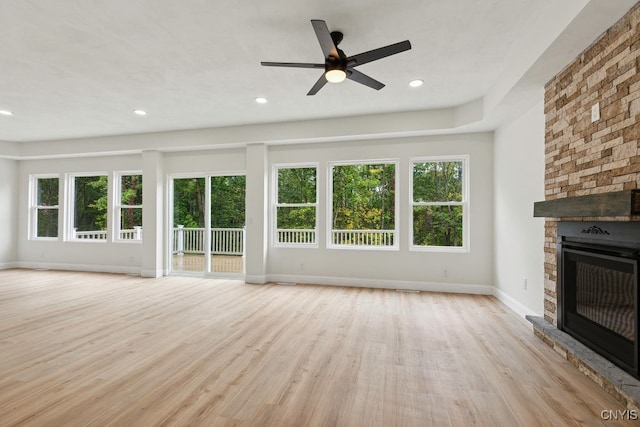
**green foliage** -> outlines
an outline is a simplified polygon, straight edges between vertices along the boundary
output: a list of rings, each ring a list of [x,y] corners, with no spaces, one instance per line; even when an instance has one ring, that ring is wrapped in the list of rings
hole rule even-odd
[[[37,228],[36,233],[37,237],[58,237],[58,208],[39,208],[37,212]],[[59,197],[59,178],[39,178],[37,182],[37,205],[49,207],[58,205]]]
[[[107,224],[107,202],[108,176],[79,176],[75,178],[75,219],[74,226],[79,231],[83,231],[106,230]]]
[[[463,245],[462,232],[463,219],[462,206],[448,206],[414,206],[413,211],[413,241],[414,245],[427,246],[449,246],[458,247]]]
[[[316,210],[315,206],[299,206],[310,203],[316,203],[317,169],[314,167],[305,167],[303,168],[282,168],[278,170],[278,176],[277,180],[278,190],[278,203],[282,205],[290,204],[293,206],[279,206],[277,209],[277,229],[304,229],[311,230],[316,228]]]
[[[58,237],[58,209],[41,209],[43,208],[37,210],[37,237]]]
[[[395,164],[355,164],[333,166],[333,208],[332,229],[337,230],[391,230],[395,228]]]
[[[313,230],[316,226],[316,208],[313,206],[291,207],[285,207],[281,206],[277,208],[277,229],[300,229]]]
[[[317,172],[314,166],[309,168],[282,168],[278,170],[278,203],[285,203],[289,204],[296,203],[316,203],[316,188]]]
[[[120,182],[121,202],[123,206],[142,206],[142,175],[123,175]],[[121,210],[120,226],[121,230],[130,230],[137,226],[142,226],[142,208],[122,208]]]
[[[142,175],[125,175],[121,177],[121,204],[125,206],[131,206],[142,205]]]
[[[245,224],[245,209],[246,177],[243,175],[235,176],[216,176],[211,178],[211,228],[242,228]]]
[[[58,205],[59,195],[59,178],[39,178],[37,182],[37,206],[54,206]]]
[[[174,228],[181,224],[186,228],[203,228],[205,224],[204,218],[205,192],[205,178],[186,178],[184,179],[176,179],[173,181],[174,189]]]
[[[236,176],[219,176],[211,177],[211,228],[242,228],[245,224],[245,208],[246,178],[243,174]],[[205,228],[205,178],[199,178],[174,179],[174,198],[173,202],[174,210],[174,228],[181,224],[186,228]]]
[[[462,193],[463,177],[463,162],[427,162],[413,164],[413,203],[437,203],[433,205],[413,205],[413,241],[414,245],[431,246],[463,246],[463,215],[462,206],[448,204],[448,202],[460,202],[464,199]]]
[[[413,202],[447,202],[454,201],[458,202],[462,201],[462,162],[428,162],[424,163],[414,163],[413,172]]]

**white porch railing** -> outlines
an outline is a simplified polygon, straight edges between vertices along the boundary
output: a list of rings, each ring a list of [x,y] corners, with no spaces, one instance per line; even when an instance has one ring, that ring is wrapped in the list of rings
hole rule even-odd
[[[391,230],[332,230],[332,243],[335,245],[371,246],[394,246],[394,241],[395,231]]]
[[[244,255],[244,228],[213,228],[211,231],[211,253],[221,255]],[[205,228],[188,228],[178,225],[173,231],[173,253],[177,254],[192,253],[203,254],[205,247]]]
[[[366,246],[394,246],[395,231],[391,230],[332,230],[332,244],[337,245]],[[211,233],[211,253],[219,255],[243,255],[245,244],[245,228],[212,228]],[[194,253],[204,254],[205,245],[205,228],[186,228],[179,226],[173,229],[173,246],[172,250],[173,254]],[[279,243],[296,243],[307,244],[316,242],[316,230],[310,229],[277,229],[277,238]],[[98,230],[96,231],[74,231],[74,238],[84,240],[107,240],[107,230]],[[142,227],[136,227],[132,230],[121,230],[119,238],[123,240],[142,240]]]
[[[316,242],[316,230],[312,229],[277,229],[277,243],[302,243],[307,244]]]
[[[107,230],[83,231],[78,231],[74,230],[73,239],[90,240],[107,240]]]
[[[83,240],[107,240],[107,230],[80,231],[74,230],[73,238]],[[142,240],[142,227],[138,226],[135,226],[134,229],[120,230],[119,235],[119,240]]]

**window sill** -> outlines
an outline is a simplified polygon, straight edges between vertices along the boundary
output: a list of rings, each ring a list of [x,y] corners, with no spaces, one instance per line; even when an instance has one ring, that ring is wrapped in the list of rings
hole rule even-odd
[[[435,246],[410,246],[408,251],[417,252],[425,252],[448,253],[469,253],[470,251],[468,247],[457,247]]]

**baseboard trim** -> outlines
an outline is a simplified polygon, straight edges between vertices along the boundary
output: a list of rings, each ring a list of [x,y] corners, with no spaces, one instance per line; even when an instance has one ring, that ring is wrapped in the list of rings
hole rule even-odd
[[[141,277],[150,278],[157,278],[161,277],[165,275],[163,269],[151,269],[149,270],[141,270],[140,273]]]
[[[104,273],[129,274],[141,274],[140,268],[132,267],[115,266],[105,265],[70,264],[62,263],[48,263],[26,262],[20,262],[16,263],[16,268],[35,269],[64,270],[71,271],[95,272]]]
[[[10,269],[14,268],[18,268],[17,265],[17,263],[9,262],[7,263],[0,263],[0,270]]]
[[[528,316],[539,316],[539,314],[535,313],[518,301],[509,295],[499,289],[494,288],[494,296],[505,305],[519,316],[524,319]]]
[[[244,280],[246,283],[251,284],[264,284],[270,281],[266,275],[245,275]]]
[[[394,289],[401,289],[418,291],[439,292],[490,295],[494,295],[494,290],[492,286],[476,284],[445,283],[437,282],[400,281],[390,280],[368,279],[322,276],[281,275],[273,274],[266,277],[268,282],[278,282],[340,286],[363,287],[371,288]]]

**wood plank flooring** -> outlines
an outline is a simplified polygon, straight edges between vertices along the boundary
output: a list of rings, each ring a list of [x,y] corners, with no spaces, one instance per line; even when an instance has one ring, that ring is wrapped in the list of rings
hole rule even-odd
[[[623,407],[532,334],[531,328],[492,297],[319,286],[247,285],[239,281],[168,277],[152,279],[123,275],[46,271],[0,270],[0,426],[470,426],[631,426],[638,421],[603,421],[601,411],[624,411]]]

